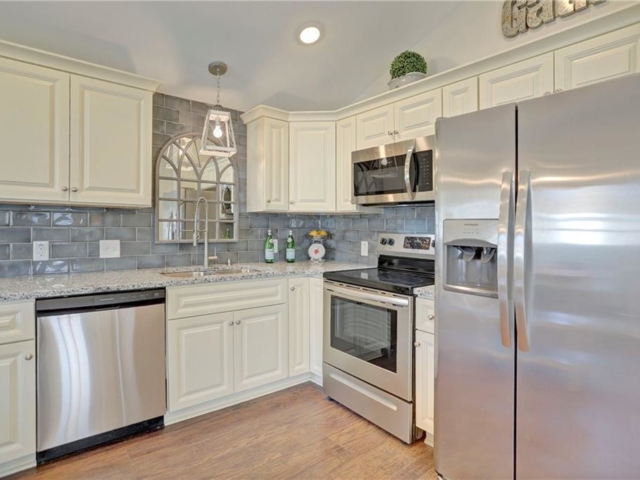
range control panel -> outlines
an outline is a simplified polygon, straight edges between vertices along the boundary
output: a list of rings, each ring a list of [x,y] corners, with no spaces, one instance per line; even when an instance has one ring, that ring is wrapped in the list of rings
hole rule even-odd
[[[432,256],[435,255],[435,235],[431,234],[409,234],[387,233],[379,233],[378,240],[377,250],[379,254],[394,255],[400,255],[404,254]]]

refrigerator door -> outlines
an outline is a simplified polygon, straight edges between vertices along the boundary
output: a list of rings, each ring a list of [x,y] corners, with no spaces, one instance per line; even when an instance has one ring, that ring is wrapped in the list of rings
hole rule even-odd
[[[516,166],[516,106],[512,104],[452,118],[438,119],[436,127],[436,312],[436,319],[435,461],[438,474],[451,479],[512,479],[514,472],[513,459],[514,443],[514,381],[515,353],[507,294],[508,280],[509,236],[514,174]],[[504,316],[500,315],[502,303]]]
[[[517,354],[516,479],[638,478],[640,467],[638,444],[640,434],[640,296],[637,285],[640,266],[640,77],[635,75],[519,104],[518,122],[520,183],[518,195],[514,279],[519,342]]]

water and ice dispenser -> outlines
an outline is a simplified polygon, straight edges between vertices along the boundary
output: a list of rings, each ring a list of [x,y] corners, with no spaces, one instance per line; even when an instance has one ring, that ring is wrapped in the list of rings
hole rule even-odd
[[[497,252],[498,220],[479,220],[471,219],[459,220],[444,220],[443,242],[445,250],[444,272],[444,289],[469,294],[497,298]]]

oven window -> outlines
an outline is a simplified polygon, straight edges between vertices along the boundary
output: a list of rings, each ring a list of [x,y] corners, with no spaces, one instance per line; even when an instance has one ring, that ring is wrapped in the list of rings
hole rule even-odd
[[[356,197],[372,195],[386,194],[407,193],[407,188],[405,184],[404,172],[406,155],[400,155],[381,159],[354,163],[353,167],[354,171],[354,193]],[[413,184],[415,177],[414,167],[412,165],[411,178]]]
[[[387,309],[333,296],[331,300],[331,322],[330,335],[331,347],[352,356],[392,372],[397,373],[397,311]]]

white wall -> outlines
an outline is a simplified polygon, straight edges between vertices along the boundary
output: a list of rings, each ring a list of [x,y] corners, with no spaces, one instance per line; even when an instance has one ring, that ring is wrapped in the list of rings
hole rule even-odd
[[[623,1],[607,0],[604,4],[594,5],[583,11],[564,18],[558,18],[551,23],[512,38],[504,37],[501,30],[501,14],[503,1],[464,1],[452,12],[440,22],[438,27],[429,31],[418,43],[409,49],[422,54],[426,58],[428,66],[428,75],[432,75],[500,53],[525,43],[529,43],[559,32],[591,21],[595,19],[638,4],[637,1]],[[355,100],[360,101],[388,90],[387,84],[391,78],[387,70]]]

